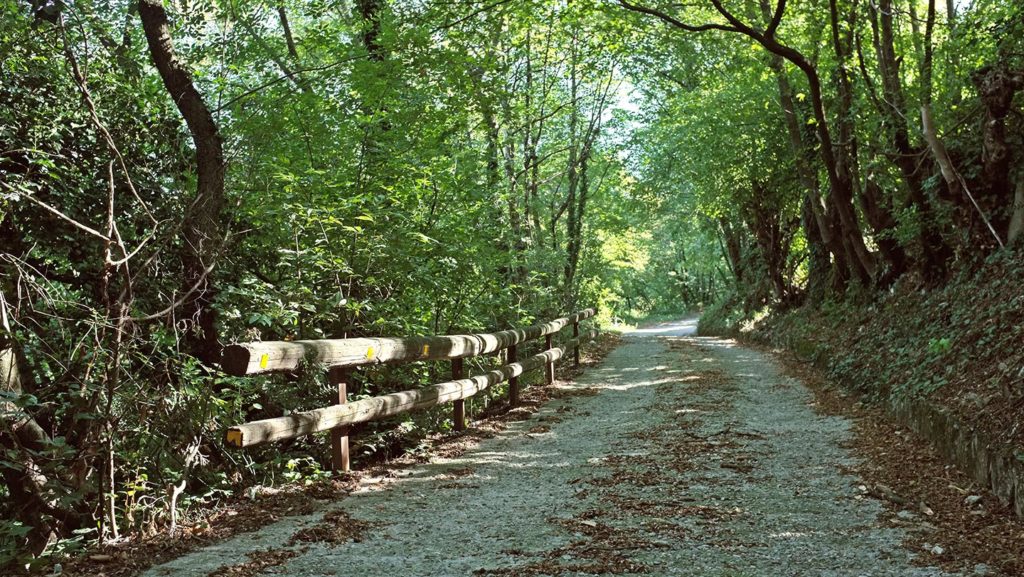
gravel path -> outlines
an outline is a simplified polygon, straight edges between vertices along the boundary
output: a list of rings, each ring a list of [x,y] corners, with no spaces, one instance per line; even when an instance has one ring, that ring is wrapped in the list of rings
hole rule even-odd
[[[811,394],[799,383],[782,376],[766,357],[728,341],[692,337],[695,320],[632,333],[599,367],[587,371],[577,383],[563,383],[561,394],[528,420],[517,423],[458,458],[441,460],[405,471],[399,478],[366,487],[333,507],[336,515],[371,524],[359,541],[334,544],[315,541],[288,545],[299,528],[316,526],[328,510],[289,519],[151,569],[147,577],[225,575],[350,576],[583,575],[627,574],[717,576],[940,576],[948,573],[911,565],[912,554],[900,545],[904,534],[879,522],[882,505],[863,494],[858,479],[843,472],[854,462],[842,445],[849,434],[846,420],[816,415]],[[252,558],[269,560],[256,572]]]

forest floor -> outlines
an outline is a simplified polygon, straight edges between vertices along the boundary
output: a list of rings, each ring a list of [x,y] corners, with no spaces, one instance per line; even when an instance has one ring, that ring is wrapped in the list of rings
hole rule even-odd
[[[819,411],[820,398],[766,355],[728,340],[692,337],[695,320],[635,330],[601,363],[573,382],[559,382],[548,388],[549,400],[532,413],[459,453],[393,471],[362,484],[342,501],[321,503],[310,513],[287,518],[148,570],[147,577],[181,576],[560,575],[897,576],[996,575],[996,570],[984,564],[969,565],[963,572],[947,573],[937,565],[954,544],[937,540],[945,536],[925,509],[893,507],[885,491],[856,476],[865,460],[855,455],[851,420]]]

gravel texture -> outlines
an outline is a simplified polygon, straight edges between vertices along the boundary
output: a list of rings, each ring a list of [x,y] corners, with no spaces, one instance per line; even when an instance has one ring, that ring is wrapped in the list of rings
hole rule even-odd
[[[572,383],[559,383],[556,398],[527,420],[519,422],[455,459],[440,459],[368,485],[332,507],[345,513],[327,516],[339,523],[365,521],[363,534],[342,542],[292,539],[299,529],[322,526],[325,509],[307,516],[289,518],[253,534],[245,534],[147,571],[147,577],[227,575],[342,576],[602,575],[620,574],[727,576],[938,576],[951,574],[911,564],[913,554],[902,547],[903,532],[880,524],[881,504],[865,494],[859,479],[845,472],[855,463],[843,445],[850,435],[847,420],[815,414],[812,395],[797,381],[781,376],[769,358],[729,341],[692,337],[695,320],[634,332],[599,366]]]

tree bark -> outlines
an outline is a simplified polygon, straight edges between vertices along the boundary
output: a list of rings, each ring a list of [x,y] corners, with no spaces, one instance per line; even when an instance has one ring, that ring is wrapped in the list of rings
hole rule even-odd
[[[383,47],[379,41],[381,30],[380,12],[383,7],[383,0],[358,0],[358,9],[363,21],[362,41],[366,49],[371,60],[380,62],[384,60],[385,56]]]
[[[875,264],[864,243],[857,216],[852,204],[853,191],[856,190],[861,197],[864,191],[858,184],[858,177],[856,173],[856,154],[857,140],[853,112],[853,88],[848,72],[848,63],[851,51],[851,39],[842,37],[840,13],[837,0],[829,0],[830,24],[833,48],[837,61],[835,73],[838,92],[836,118],[837,116],[838,139],[834,147],[835,171],[843,194],[834,198],[839,201],[837,208],[844,230],[844,243],[847,247],[849,259],[854,262],[859,262],[860,267],[854,267],[853,271],[864,285],[875,277]],[[848,193],[851,199],[850,204],[843,201]],[[855,9],[850,10],[850,20],[854,19]],[[846,33],[850,35],[850,22],[845,22],[847,26]],[[896,266],[891,261],[889,267]]]
[[[880,0],[879,5],[870,11],[874,46],[880,74],[884,101],[877,104],[893,148],[888,157],[897,166],[908,192],[909,202],[915,209],[919,220],[919,234],[917,240],[921,255],[917,263],[919,272],[928,283],[936,283],[946,276],[946,263],[953,254],[935,227],[933,206],[924,189],[924,176],[919,162],[926,149],[911,145],[909,126],[906,114],[906,100],[899,74],[899,60],[896,55],[893,16],[894,7],[892,0]]]
[[[780,307],[785,308],[794,301],[793,292],[785,278],[786,263],[794,230],[799,223],[799,219],[787,219],[778,200],[778,195],[769,189],[761,182],[754,180],[751,184],[751,199],[744,211],[749,229],[753,232],[755,243],[765,268],[773,298]]]
[[[801,206],[801,222],[807,242],[808,258],[808,279],[807,294],[810,302],[816,304],[824,301],[829,280],[829,273],[831,265],[827,245],[824,240],[814,208],[812,203],[818,202],[809,194],[805,194]]]
[[[31,415],[12,401],[0,401],[0,412],[5,416],[0,424],[0,453],[3,462],[0,466],[0,474],[9,492],[9,497],[15,504],[16,518],[32,529],[20,545],[35,556],[41,554],[58,531],[59,519],[67,514],[56,510],[56,503],[51,492],[47,490],[48,479],[32,455],[44,453],[51,442],[49,436]],[[22,388],[17,356],[9,325],[6,306],[0,294],[0,392],[16,396],[22,394]]]
[[[393,126],[388,114],[389,110],[385,100],[387,87],[386,68],[384,64],[388,56],[385,46],[381,43],[382,23],[381,16],[386,4],[386,0],[357,0],[355,7],[355,16],[361,20],[362,29],[359,37],[371,66],[363,77],[372,82],[359,90],[360,109],[364,117],[363,136],[361,144],[360,165],[356,181],[358,191],[386,194],[393,181],[392,175],[386,170],[388,159],[385,138]]]
[[[870,173],[864,184],[860,197],[862,209],[867,221],[876,232],[875,242],[889,267],[885,273],[878,275],[877,282],[880,286],[885,287],[889,285],[907,269],[907,257],[905,252],[893,236],[897,225],[892,213],[892,202],[891,195],[887,195]]]
[[[853,183],[847,166],[842,163],[836,153],[838,149],[833,139],[826,112],[820,78],[816,67],[803,53],[779,41],[774,35],[775,29],[780,21],[786,4],[780,0],[775,17],[766,30],[760,32],[742,23],[722,5],[721,0],[711,0],[717,11],[729,21],[735,32],[741,33],[756,41],[768,51],[785,59],[800,69],[807,79],[815,121],[816,132],[820,142],[819,151],[829,182],[829,201],[834,209],[842,230],[841,238],[846,254],[850,271],[863,283],[869,282],[874,273],[874,262],[865,244],[853,203]],[[831,0],[829,5],[834,5],[835,0]]]
[[[138,7],[153,64],[157,69],[168,93],[186,122],[196,149],[197,173],[196,196],[185,216],[183,265],[184,269],[183,290],[186,297],[183,303],[181,319],[185,322],[185,339],[190,351],[204,363],[211,364],[219,361],[220,351],[216,327],[216,312],[212,306],[216,293],[210,274],[222,243],[221,219],[225,201],[224,187],[225,171],[222,138],[210,110],[196,88],[190,71],[175,53],[167,15],[160,0],[140,0]]]
[[[571,310],[576,306],[574,286],[576,274],[578,267],[582,245],[582,234],[583,222],[589,190],[589,179],[588,168],[590,156],[590,149],[588,145],[582,152],[579,169],[579,176],[578,197],[575,202],[576,206],[570,213],[567,224],[568,229],[567,236],[567,260],[565,268],[565,285],[566,289],[565,300],[566,310]]]
[[[279,16],[279,20],[282,26],[283,33],[287,46],[290,57],[297,62],[299,60],[299,56],[285,8],[284,4],[279,2],[276,7]]]
[[[567,197],[565,201],[568,210],[566,224],[567,249],[563,280],[563,301],[567,307],[573,299],[573,288],[575,273],[574,259],[578,258],[579,250],[579,224],[582,219],[582,215],[577,214],[578,208],[577,197],[581,183],[586,177],[585,173],[589,135],[580,135],[580,110],[578,68],[578,31],[574,29],[570,52],[570,95],[571,109],[569,123],[569,149],[567,165]],[[552,222],[552,234],[555,234],[555,222]]]
[[[1014,198],[1013,209],[1010,221],[1008,233],[1008,244],[1016,244],[1024,231],[1024,177],[1017,184]]]
[[[830,270],[835,287],[840,294],[846,289],[850,274],[846,262],[845,251],[838,237],[838,231],[834,231],[820,198],[818,177],[811,163],[815,153],[804,137],[801,127],[807,125],[799,118],[791,86],[785,75],[783,60],[780,56],[773,56],[769,63],[776,76],[784,119],[798,175],[805,190],[805,199],[802,205],[802,218],[809,251],[809,291],[812,301],[818,302],[824,298]],[[834,265],[830,262],[829,253],[833,254],[836,260]]]
[[[1010,146],[1007,141],[1006,126],[1006,117],[1009,113],[1015,93],[1024,87],[1024,71],[1012,71],[1001,65],[983,67],[970,75],[985,108],[985,117],[982,124],[983,144],[983,171],[985,179],[985,194],[979,194],[978,201],[982,208],[990,217],[997,230],[1005,230],[1008,226],[1012,212],[1013,194],[1010,178]]]
[[[720,217],[718,221],[719,226],[720,238],[723,242],[723,253],[734,277],[736,286],[740,286],[747,277],[746,272],[746,264],[744,260],[744,254],[743,239],[740,231],[733,227],[732,223],[727,217]]]

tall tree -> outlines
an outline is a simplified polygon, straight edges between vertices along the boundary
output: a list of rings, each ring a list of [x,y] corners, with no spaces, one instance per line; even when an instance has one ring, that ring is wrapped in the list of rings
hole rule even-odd
[[[812,60],[795,48],[779,39],[776,34],[785,14],[787,0],[779,0],[766,27],[746,23],[724,6],[722,0],[710,0],[714,12],[725,21],[691,25],[663,10],[620,0],[620,4],[630,10],[655,17],[682,31],[691,32],[719,31],[740,34],[753,40],[769,52],[782,58],[794,65],[804,74],[808,83],[815,126],[820,145],[818,149],[829,185],[829,201],[837,214],[840,230],[839,235],[843,245],[847,264],[853,276],[863,283],[868,283],[873,277],[875,270],[875,261],[865,243],[858,217],[853,203],[855,186],[849,160],[843,150],[847,143],[835,141],[830,126],[830,119],[826,113],[822,84],[817,67]]]
[[[172,308],[180,302],[180,312],[170,310],[169,315],[185,322],[185,334],[191,353],[208,364],[219,361],[221,347],[218,340],[216,311],[213,305],[216,292],[211,275],[224,242],[222,222],[225,199],[225,163],[222,138],[209,108],[196,88],[190,71],[175,53],[168,17],[161,0],[139,0],[138,7],[152,61],[163,81],[165,89],[186,122],[196,150],[196,194],[184,217],[183,252],[183,282],[181,292]]]

